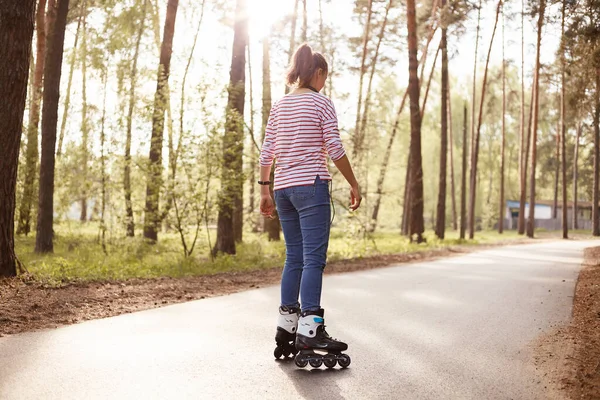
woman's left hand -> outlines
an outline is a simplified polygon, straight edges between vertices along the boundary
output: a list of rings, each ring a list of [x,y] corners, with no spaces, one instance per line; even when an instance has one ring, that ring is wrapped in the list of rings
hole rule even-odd
[[[267,217],[273,220],[274,216],[273,215],[275,208],[274,202],[270,194],[263,194],[262,196],[261,194],[260,210],[262,215]]]

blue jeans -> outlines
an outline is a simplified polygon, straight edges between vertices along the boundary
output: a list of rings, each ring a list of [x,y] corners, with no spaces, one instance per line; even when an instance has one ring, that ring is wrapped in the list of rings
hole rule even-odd
[[[277,190],[274,194],[276,205],[286,244],[286,259],[282,275],[281,288],[281,306],[300,307],[298,300],[300,294],[302,302],[302,311],[315,311],[320,309],[323,271],[326,264],[326,258],[329,240],[331,211],[330,204],[329,181],[325,181],[317,177],[314,184],[309,186],[298,186]]]

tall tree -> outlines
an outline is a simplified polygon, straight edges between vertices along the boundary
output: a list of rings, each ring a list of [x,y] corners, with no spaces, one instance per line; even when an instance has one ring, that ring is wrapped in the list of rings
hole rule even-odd
[[[423,188],[423,177],[421,147],[421,115],[419,107],[419,86],[417,52],[417,29],[415,0],[407,0],[407,23],[409,58],[409,92],[411,119],[410,153],[411,164],[410,169],[411,201],[410,222],[409,232],[411,240],[420,243],[425,240],[423,236],[424,228],[423,213],[424,209]]]
[[[582,131],[582,125],[580,121],[577,128],[574,150],[573,173],[573,200],[572,217],[573,229],[576,230],[578,229],[578,213],[577,215],[578,207],[578,165],[579,151],[580,139]]]
[[[47,40],[47,49],[45,57],[42,117],[42,135],[39,190],[39,201],[37,231],[35,251],[39,253],[53,252],[53,222],[54,200],[55,153],[57,130],[58,109],[60,94],[60,80],[61,76],[65,34],[69,4],[69,0],[57,0],[55,7],[51,7],[49,2],[48,17],[51,22]]]
[[[539,7],[539,12],[537,26],[537,40],[536,59],[534,75],[534,83],[533,88],[534,92],[533,107],[533,120],[531,150],[530,192],[529,213],[527,227],[527,236],[531,238],[534,236],[535,225],[536,183],[537,149],[537,133],[539,114],[539,84],[540,62],[540,51],[542,31],[544,20],[545,8],[546,4],[545,0],[540,0]]]
[[[56,153],[57,157],[61,158],[64,139],[69,112],[73,78],[76,67],[77,57],[77,52],[83,16],[83,7],[80,7],[80,13],[78,19],[73,48],[70,59],[70,67],[65,98],[60,131]],[[57,0],[49,0],[48,5],[54,2]]]
[[[525,230],[525,207],[527,183],[527,159],[529,140],[526,140],[525,121],[525,100],[524,77],[524,50],[525,46],[524,35],[524,19],[525,11],[524,0],[522,0],[521,3],[521,78],[521,89],[520,126],[520,139],[519,162],[520,194],[518,225],[517,229],[519,234],[524,234]]]
[[[450,162],[449,161],[450,167],[451,193],[452,214],[452,218],[453,230],[458,230],[458,226],[456,204],[456,196],[454,162],[454,147],[453,130],[451,100],[451,93],[450,84],[448,83],[447,103],[448,115],[448,130],[449,136],[448,140],[449,144]]]
[[[562,221],[563,239],[568,239],[568,216],[566,168],[566,145],[565,112],[565,67],[564,44],[565,18],[566,2],[562,1],[561,26],[561,43],[559,49],[560,53],[561,79],[560,110],[560,122],[561,148],[562,189]]]
[[[135,224],[132,201],[131,174],[131,156],[132,134],[133,116],[136,100],[136,89],[138,69],[137,65],[138,63],[141,42],[144,34],[148,0],[143,0],[142,10],[138,24],[138,28],[132,62],[132,66],[130,74],[130,83],[126,129],[125,153],[124,160],[124,178],[125,216],[126,235],[129,237],[135,237]]]
[[[0,1],[0,47],[4,55],[0,59],[0,96],[3,100],[4,106],[0,108],[0,146],[4,155],[0,158],[0,275],[5,277],[16,276],[17,270],[17,260],[14,250],[14,230],[15,198],[18,165],[23,119],[26,101],[31,52],[31,43],[33,35],[35,8],[35,0],[22,0],[18,1]]]
[[[165,110],[167,103],[167,98],[166,93],[168,89],[167,83],[169,78],[173,41],[175,30],[175,23],[179,0],[169,0],[168,2],[163,35],[157,81],[157,86],[154,103],[153,122],[149,157],[144,228],[144,238],[148,239],[154,243],[158,237],[158,228],[160,223],[159,204],[159,196],[162,183],[162,156]]]
[[[303,20],[301,36],[302,42],[307,42],[307,15],[307,0],[302,0],[303,2]]]
[[[101,167],[101,199],[100,226],[101,244],[105,253],[107,253],[106,246],[106,227],[105,214],[107,198],[107,183],[106,158],[106,135],[105,131],[106,115],[106,102],[107,94],[108,72],[108,66],[106,66],[102,70],[103,92],[102,114],[101,123],[100,139],[101,149],[101,155],[100,159]],[[107,62],[107,65],[111,64]]]
[[[474,57],[473,76],[472,100],[471,109],[471,129],[470,131],[471,149],[472,152],[475,148],[474,144],[475,138],[475,134],[476,96],[476,85],[477,81],[476,78],[477,74],[478,56],[478,50],[479,38],[481,19],[481,15],[482,1],[480,0],[477,8],[478,12],[476,32],[475,49]]]
[[[441,100],[441,136],[440,159],[439,187],[438,196],[436,226],[436,236],[442,240],[445,236],[446,214],[446,188],[447,166],[448,140],[448,67],[447,40],[446,36],[447,32],[447,28],[445,15],[447,11],[446,0],[442,0],[442,33],[440,46],[442,54]]]
[[[294,11],[292,17],[291,26],[290,45],[288,51],[288,62],[292,63],[291,62],[295,50],[296,44],[296,27],[297,23],[298,11],[299,0],[295,0],[294,7]],[[290,89],[286,84],[285,90],[285,94],[289,94]]]
[[[25,174],[21,206],[19,211],[19,215],[17,233],[27,235],[31,229],[31,211],[35,197],[35,182],[38,159],[39,155],[38,150],[39,143],[38,138],[40,115],[40,109],[43,85],[44,58],[46,46],[45,13],[46,13],[46,0],[39,0],[35,21],[36,29],[36,52],[35,71],[33,77],[32,97],[29,113],[29,122],[27,130],[27,141],[25,167]]]
[[[222,253],[235,254],[236,230],[241,233],[241,221],[236,221],[234,217],[235,210],[240,208],[241,199],[243,194],[242,160],[243,148],[243,125],[245,94],[245,78],[246,48],[248,36],[247,31],[246,0],[237,0],[232,56],[228,94],[228,102],[226,112],[226,130],[223,140],[223,158],[221,187],[217,228],[217,240],[212,254]]]
[[[475,225],[476,192],[477,190],[477,171],[479,151],[480,134],[483,116],[483,108],[487,85],[487,77],[490,57],[496,30],[500,11],[502,4],[502,0],[499,0],[497,7],[495,21],[485,66],[482,87],[478,120],[477,128],[474,136],[471,162],[470,179],[469,219],[469,238],[474,239]]]
[[[362,53],[359,74],[359,78],[358,97],[356,118],[354,134],[353,152],[353,156],[355,159],[359,157],[361,153],[361,149],[363,140],[360,136],[360,125],[362,106],[364,77],[367,72],[366,62],[368,54],[368,47],[372,13],[372,4],[373,0],[368,0],[367,7],[367,14],[363,36]]]
[[[466,199],[467,195],[466,192],[467,188],[466,186],[467,164],[468,145],[467,130],[467,106],[465,103],[463,113],[464,114],[463,121],[463,139],[462,160],[461,183],[460,215],[460,236],[459,236],[461,240],[465,239],[466,223]]]
[[[595,70],[595,82],[596,86],[595,91],[595,106],[593,122],[594,126],[594,172],[592,204],[592,232],[593,236],[600,236],[600,230],[599,199],[600,195],[599,191],[600,167],[600,65]]]
[[[502,6],[502,131],[501,154],[500,177],[500,188],[499,215],[498,229],[500,234],[502,234],[504,229],[505,191],[505,158],[506,136],[505,124],[506,116],[506,74],[505,45],[505,38],[504,34],[505,26],[505,19],[504,6]]]
[[[262,138],[261,143],[264,142],[264,139],[270,111],[272,105],[270,67],[270,45],[268,37],[263,38],[262,79],[262,130]],[[275,210],[275,219],[264,218],[264,230],[267,232],[269,241],[280,241],[280,232],[281,228],[280,223]],[[274,165],[271,169],[270,181],[274,181]],[[273,187],[270,187],[271,195],[273,197]],[[252,185],[256,184],[252,181]]]
[[[87,99],[87,34],[86,30],[87,26],[87,19],[86,0],[82,0],[80,7],[81,7],[81,14],[83,15],[82,30],[82,52],[81,56],[82,64],[82,109],[81,130],[82,134],[81,155],[82,179],[83,183],[81,186],[81,208],[80,221],[84,223],[87,219],[87,191],[88,181],[87,177],[88,173],[89,131],[88,110]]]

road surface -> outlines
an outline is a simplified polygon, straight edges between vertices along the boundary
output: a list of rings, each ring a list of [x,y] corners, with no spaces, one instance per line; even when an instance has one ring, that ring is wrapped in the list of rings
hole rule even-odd
[[[543,399],[545,395],[531,362],[532,342],[542,333],[570,318],[574,288],[582,258],[582,249],[595,243],[568,241],[506,247],[446,259],[325,277],[323,303],[329,333],[348,342],[353,364],[346,370],[300,370],[291,362],[275,362],[272,356],[278,301],[278,287],[270,287],[99,320],[61,328],[0,338],[0,400],[47,399],[442,399]]]

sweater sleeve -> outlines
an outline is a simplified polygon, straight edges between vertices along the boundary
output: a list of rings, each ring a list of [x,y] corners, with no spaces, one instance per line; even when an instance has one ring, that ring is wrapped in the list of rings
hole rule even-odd
[[[265,132],[265,138],[262,147],[260,155],[260,166],[271,166],[275,157],[276,138],[277,126],[277,103],[275,103],[271,109],[268,121]]]
[[[320,115],[323,133],[323,138],[326,150],[332,160],[337,161],[346,155],[346,153],[339,133],[337,115],[333,103],[329,98],[321,107]]]

